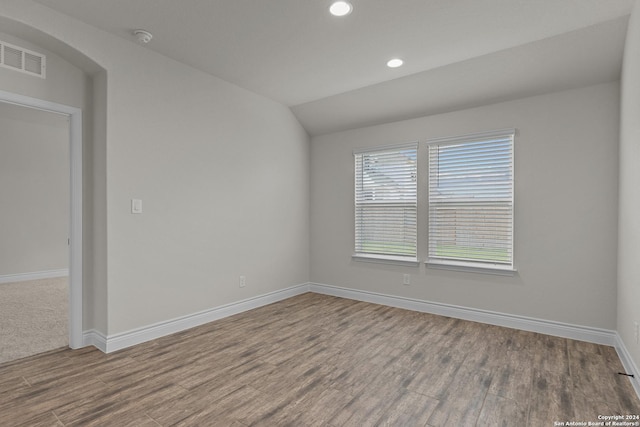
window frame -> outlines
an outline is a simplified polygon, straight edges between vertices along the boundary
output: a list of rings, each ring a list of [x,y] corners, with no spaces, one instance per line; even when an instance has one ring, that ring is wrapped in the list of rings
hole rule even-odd
[[[352,255],[352,260],[359,261],[402,265],[409,266],[418,266],[420,262],[418,256],[419,237],[418,222],[419,217],[418,206],[418,177],[419,171],[418,160],[419,142],[412,142],[379,146],[357,149],[353,150],[354,162],[354,168],[353,172],[354,182],[354,195],[353,199],[354,207],[354,252]],[[358,232],[358,228],[362,221],[359,221],[359,207],[362,208],[362,203],[359,203],[359,192],[365,191],[358,187],[358,158],[363,155],[407,150],[414,150],[415,154],[415,159],[413,172],[415,175],[415,189],[413,202],[403,202],[407,205],[412,205],[415,210],[415,233],[414,237],[415,241],[415,253],[407,256],[388,253],[374,253],[362,251],[358,251]]]
[[[425,263],[428,268],[455,270],[502,275],[512,275],[516,272],[515,255],[515,171],[514,167],[515,159],[515,142],[517,130],[512,128],[449,137],[433,138],[426,140],[428,155],[427,168],[428,183],[426,192],[427,198],[427,259]],[[432,253],[432,229],[432,214],[431,185],[432,174],[431,155],[432,147],[461,144],[485,141],[494,138],[506,138],[510,138],[510,159],[511,183],[510,194],[510,248],[511,258],[509,263],[500,263],[486,259],[470,260],[459,260],[454,257],[449,258],[440,256],[434,257]],[[438,202],[442,205],[446,202]]]

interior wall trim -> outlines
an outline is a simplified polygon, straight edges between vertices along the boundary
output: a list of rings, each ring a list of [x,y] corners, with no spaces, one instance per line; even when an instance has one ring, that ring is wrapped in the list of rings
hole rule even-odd
[[[637,366],[634,362],[623,341],[616,331],[616,339],[615,348],[622,363],[626,373],[635,375],[633,378],[629,376],[631,383],[639,398],[640,398],[640,371]]]
[[[305,283],[232,303],[180,317],[124,332],[106,336],[96,330],[88,331],[84,336],[86,345],[93,345],[105,353],[109,353],[139,344],[214,321],[299,295],[309,291],[309,285]]]
[[[83,332],[83,347],[90,346],[94,346],[105,354],[107,351],[107,337],[99,331],[95,330],[96,329],[92,329]]]
[[[317,293],[384,305],[393,307],[445,316],[482,323],[506,327],[588,342],[615,347],[616,341],[616,332],[612,330],[601,329],[527,317],[490,311],[427,301],[416,299],[401,297],[317,283],[309,283],[310,291]]]
[[[317,283],[309,283],[309,290],[316,293],[378,304],[472,321],[539,333],[614,347],[621,361],[626,373],[635,375],[629,379],[636,393],[640,399],[640,371],[630,355],[617,331],[589,327],[489,311],[426,301],[371,292]]]
[[[34,272],[13,274],[4,275],[0,275],[0,284],[7,283],[26,281],[51,278],[64,277],[69,275],[69,269],[57,269],[55,270],[50,270]]]
[[[316,293],[367,302],[483,323],[589,342],[623,349],[623,345],[616,331],[589,327],[496,312],[427,301],[317,283],[305,283],[225,305],[128,331],[110,335],[106,335],[94,330],[84,332],[85,345],[94,345],[93,340],[97,340],[98,344],[94,346],[108,353],[161,337],[256,308],[308,292]]]
[[[461,319],[583,341],[614,347],[627,373],[631,373],[636,376],[630,380],[636,392],[640,398],[640,380],[638,376],[639,371],[619,335],[616,331],[589,327],[477,309],[396,296],[317,283],[304,283],[237,302],[228,304],[133,330],[108,336],[96,330],[85,331],[83,335],[84,346],[92,345],[105,353],[109,353],[237,314],[309,292],[349,299]]]

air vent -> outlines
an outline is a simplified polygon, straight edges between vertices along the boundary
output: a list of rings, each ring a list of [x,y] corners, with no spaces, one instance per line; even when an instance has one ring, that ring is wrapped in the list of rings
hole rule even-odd
[[[45,79],[46,61],[46,56],[42,54],[0,41],[0,66],[31,75],[34,75]]]

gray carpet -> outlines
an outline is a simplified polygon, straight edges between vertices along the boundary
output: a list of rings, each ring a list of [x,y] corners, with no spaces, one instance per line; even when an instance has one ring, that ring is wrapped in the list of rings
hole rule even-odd
[[[44,352],[58,348],[68,346],[68,277],[55,278],[0,284],[0,363],[6,362]]]

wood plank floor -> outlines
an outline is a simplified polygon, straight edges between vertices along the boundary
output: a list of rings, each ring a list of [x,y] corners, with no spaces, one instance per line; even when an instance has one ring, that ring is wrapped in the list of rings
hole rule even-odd
[[[0,426],[331,426],[532,426],[553,426],[555,421],[597,421],[598,415],[640,414],[640,403],[627,378],[616,374],[623,369],[614,349],[609,347],[310,293],[108,355],[91,348],[73,351],[64,349],[0,365]]]

